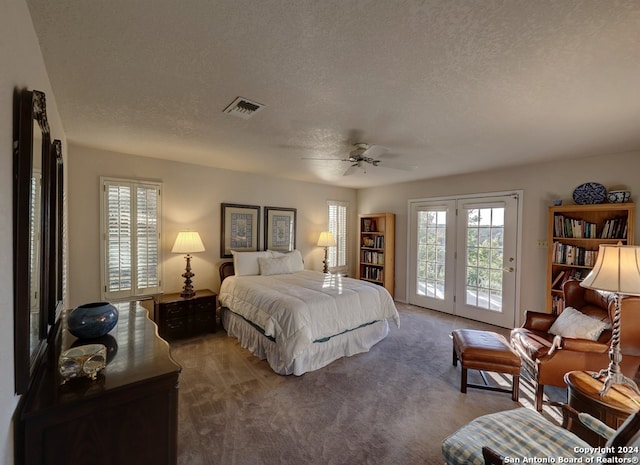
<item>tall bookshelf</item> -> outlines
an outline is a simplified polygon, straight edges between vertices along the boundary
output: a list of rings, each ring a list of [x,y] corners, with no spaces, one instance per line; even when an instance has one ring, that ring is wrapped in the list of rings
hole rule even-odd
[[[395,278],[394,274],[395,264],[395,213],[380,213],[378,214],[365,214],[359,215],[359,228],[358,232],[359,248],[359,264],[357,270],[357,278],[384,286],[393,298],[394,294]]]
[[[625,203],[613,204],[606,204],[554,206],[549,208],[548,223],[547,290],[547,312],[557,313],[563,309],[562,284],[570,278],[583,279],[593,267],[600,244],[616,244],[620,242],[626,245],[634,244],[635,203]]]

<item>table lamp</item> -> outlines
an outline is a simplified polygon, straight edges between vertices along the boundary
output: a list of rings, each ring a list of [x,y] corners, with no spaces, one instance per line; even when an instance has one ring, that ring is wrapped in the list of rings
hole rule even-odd
[[[172,253],[186,253],[186,270],[182,275],[185,279],[183,290],[180,294],[181,297],[188,298],[193,297],[195,294],[192,284],[191,278],[195,276],[191,269],[191,253],[201,252],[205,251],[203,243],[198,233],[193,231],[183,231],[178,233],[176,240],[172,249]]]
[[[594,374],[593,378],[599,378],[606,375],[600,395],[604,396],[612,385],[626,385],[639,394],[638,387],[635,382],[622,374],[619,364],[622,358],[620,350],[620,337],[621,320],[620,310],[622,295],[640,295],[640,246],[623,246],[620,242],[617,245],[600,245],[596,262],[593,269],[581,283],[583,287],[591,289],[611,292],[615,294],[615,309],[612,332],[612,337],[609,352],[610,362],[608,368]]]
[[[318,241],[317,246],[324,247],[324,251],[323,270],[324,273],[328,273],[328,247],[336,246],[336,242],[332,232],[320,232],[320,236]]]

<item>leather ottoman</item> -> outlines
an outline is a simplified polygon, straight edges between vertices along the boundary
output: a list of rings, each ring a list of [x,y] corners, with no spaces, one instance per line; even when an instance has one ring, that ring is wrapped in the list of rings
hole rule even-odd
[[[461,392],[466,393],[468,387],[503,392],[511,392],[513,401],[518,401],[519,391],[519,381],[521,365],[520,357],[511,347],[506,338],[499,334],[488,331],[465,329],[457,329],[452,331],[453,345],[453,365],[457,367],[457,361],[461,361],[462,372],[461,377]],[[511,390],[489,385],[484,375],[484,371],[508,374],[513,377]],[[467,369],[480,370],[485,381],[484,385],[467,383]]]

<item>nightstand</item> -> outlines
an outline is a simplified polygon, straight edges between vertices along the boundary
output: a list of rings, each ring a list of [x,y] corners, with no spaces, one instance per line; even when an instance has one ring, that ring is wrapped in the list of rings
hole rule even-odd
[[[159,335],[166,339],[173,339],[189,337],[204,333],[211,333],[216,331],[216,319],[217,295],[214,291],[206,290],[197,290],[195,296],[188,298],[181,297],[179,293],[157,295],[154,299],[154,320],[158,326]]]
[[[603,422],[613,429],[617,429],[626,419],[630,414],[640,409],[640,396],[628,387],[620,385],[613,385],[603,397],[599,393],[603,386],[603,382],[599,379],[591,377],[591,372],[583,371],[570,371],[564,377],[568,387],[568,404],[578,411],[587,413]],[[592,445],[597,446],[604,446],[607,441],[578,423],[574,432]]]

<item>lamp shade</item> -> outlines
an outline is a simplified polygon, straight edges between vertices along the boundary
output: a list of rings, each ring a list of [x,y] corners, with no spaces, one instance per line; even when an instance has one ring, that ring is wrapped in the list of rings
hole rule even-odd
[[[640,246],[626,246],[620,245],[600,245],[597,259],[593,269],[581,283],[581,286],[592,289],[613,292],[624,295],[640,295]]]
[[[200,237],[198,232],[192,231],[183,231],[179,232],[171,252],[174,253],[188,253],[201,252],[205,251],[203,243]]]
[[[322,247],[328,247],[335,246],[336,244],[335,238],[331,232],[327,232],[325,231],[326,232],[321,232],[318,241],[317,246]]]

